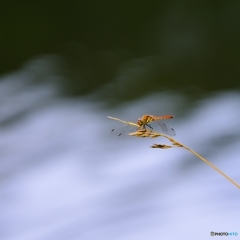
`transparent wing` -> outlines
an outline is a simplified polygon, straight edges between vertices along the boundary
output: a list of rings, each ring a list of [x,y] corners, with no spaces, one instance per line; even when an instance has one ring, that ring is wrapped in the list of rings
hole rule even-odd
[[[127,125],[123,125],[125,126],[122,126],[115,128],[111,130],[110,135],[112,137],[119,137],[123,138],[124,136],[124,138],[130,134],[128,133],[135,132],[137,129],[137,127]]]
[[[175,136],[176,134],[173,128],[170,127],[164,123],[160,121],[157,121],[158,125],[159,125],[163,132],[170,136]]]

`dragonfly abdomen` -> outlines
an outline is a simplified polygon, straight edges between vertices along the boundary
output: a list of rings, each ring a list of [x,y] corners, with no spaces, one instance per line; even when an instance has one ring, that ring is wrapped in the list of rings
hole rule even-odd
[[[142,124],[147,124],[153,121],[163,120],[166,119],[171,119],[175,117],[172,115],[157,116],[151,115],[143,115],[141,119],[140,119],[142,122]]]

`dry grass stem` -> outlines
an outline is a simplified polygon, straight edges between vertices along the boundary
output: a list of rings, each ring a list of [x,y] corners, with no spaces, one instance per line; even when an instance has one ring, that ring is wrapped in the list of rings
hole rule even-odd
[[[131,122],[124,121],[120,119],[109,116],[106,116],[109,118],[114,120],[119,121],[125,124],[132,126],[139,127],[139,125],[135,123]]]
[[[140,130],[135,131],[137,132],[132,132],[128,134],[131,136],[141,137],[145,138],[146,137],[151,138],[155,138],[161,136],[161,134],[155,132],[150,130],[145,130],[144,132],[141,128]]]
[[[191,149],[180,143],[173,138],[161,133],[156,132],[151,130],[145,129],[144,129],[139,125],[136,123],[124,121],[120,119],[109,116],[108,117],[108,118],[121,122],[128,125],[133,126],[137,128],[135,132],[129,133],[130,136],[141,137],[146,138],[146,137],[150,138],[163,137],[169,140],[172,144],[172,145],[159,144],[155,144],[151,146],[152,148],[167,149],[175,147],[179,147],[183,148],[187,150],[196,156],[207,164],[223,176],[233,184],[237,187],[240,188],[240,185],[238,184],[224,173],[214,165],[203,157]]]

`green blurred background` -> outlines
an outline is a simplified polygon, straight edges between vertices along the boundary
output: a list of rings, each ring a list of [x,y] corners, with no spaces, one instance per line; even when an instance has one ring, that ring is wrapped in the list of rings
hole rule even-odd
[[[9,1],[1,4],[0,15],[0,50],[1,54],[0,73],[2,75],[20,68],[29,60],[42,56],[54,55],[58,61],[56,70],[63,78],[59,83],[63,94],[72,95],[83,95],[98,91],[101,98],[105,100],[113,99],[119,101],[134,99],[152,92],[163,91],[180,91],[193,99],[204,96],[213,91],[239,88],[240,38],[240,1],[201,1],[197,2],[187,1],[158,1],[154,0],[140,2],[135,0],[125,1],[106,1],[101,1]]]

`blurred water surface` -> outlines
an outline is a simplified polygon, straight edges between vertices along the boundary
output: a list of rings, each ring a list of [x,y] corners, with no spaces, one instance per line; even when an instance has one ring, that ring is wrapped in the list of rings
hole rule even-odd
[[[94,101],[94,94],[90,97],[66,98],[60,96],[57,83],[60,77],[45,70],[44,81],[31,84],[32,75],[23,69],[2,78],[0,85],[0,128],[1,132],[0,139],[0,195],[1,221],[0,238],[4,240],[50,240],[54,239],[63,240],[75,239],[88,240],[102,239],[106,240],[159,239],[207,239],[211,231],[240,233],[239,220],[240,211],[239,207],[240,191],[215,171],[195,157],[182,149],[157,150],[148,147],[153,143],[167,143],[162,139],[114,138],[109,136],[110,130],[122,124],[106,118],[108,114],[129,121],[134,121],[143,114],[147,113],[156,115],[173,114],[175,118],[166,122],[177,132],[176,139],[203,155],[240,184],[239,168],[240,145],[239,112],[240,98],[239,92],[233,91],[217,92],[197,102],[194,107],[185,112],[186,98],[181,93],[161,92],[121,105],[117,108],[111,110],[104,101]]]

